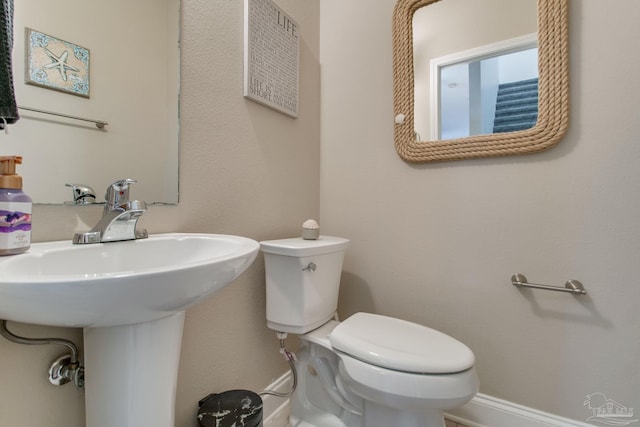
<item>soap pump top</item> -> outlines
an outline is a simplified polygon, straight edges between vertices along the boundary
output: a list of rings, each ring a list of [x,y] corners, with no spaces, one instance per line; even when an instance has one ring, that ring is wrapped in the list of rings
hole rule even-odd
[[[22,164],[22,156],[0,156],[0,188],[11,189],[22,189],[22,177],[16,173],[16,164]]]

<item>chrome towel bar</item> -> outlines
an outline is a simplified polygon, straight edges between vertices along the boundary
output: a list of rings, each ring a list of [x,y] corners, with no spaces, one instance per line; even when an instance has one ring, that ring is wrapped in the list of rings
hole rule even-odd
[[[54,112],[38,109],[32,108],[30,107],[18,106],[19,109],[30,111],[38,113],[51,115],[82,121],[90,122],[95,124],[98,129],[104,129],[108,124],[106,121],[90,119],[69,115]]]
[[[511,276],[511,281],[512,285],[518,287],[525,287],[537,289],[541,289],[555,291],[571,293],[575,295],[583,295],[587,294],[587,292],[580,281],[573,279],[568,280],[565,284],[565,287],[552,286],[532,283],[528,283],[527,278],[523,274],[517,273]]]

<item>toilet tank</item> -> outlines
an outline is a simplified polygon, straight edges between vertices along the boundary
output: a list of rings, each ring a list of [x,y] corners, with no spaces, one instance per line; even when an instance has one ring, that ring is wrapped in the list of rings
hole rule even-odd
[[[266,285],[266,308],[267,326],[275,331],[303,334],[322,325],[332,318],[336,312],[342,267],[345,251],[350,241],[346,239],[321,235],[317,240],[305,240],[301,238],[280,239],[260,242],[265,261]]]

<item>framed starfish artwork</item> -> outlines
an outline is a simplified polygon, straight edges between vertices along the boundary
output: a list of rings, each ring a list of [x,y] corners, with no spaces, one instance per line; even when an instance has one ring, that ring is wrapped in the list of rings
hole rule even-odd
[[[30,28],[26,28],[26,41],[25,46],[27,51],[25,57],[25,83],[87,98],[90,98],[90,87],[89,72],[90,54],[89,49],[80,46],[48,35]]]

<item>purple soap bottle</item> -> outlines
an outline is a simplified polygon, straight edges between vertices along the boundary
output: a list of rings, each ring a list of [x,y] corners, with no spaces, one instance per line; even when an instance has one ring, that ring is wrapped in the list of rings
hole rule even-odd
[[[19,254],[28,250],[31,243],[31,227],[32,199],[22,191],[22,176],[15,174],[16,164],[22,164],[22,156],[0,156],[0,256]]]

